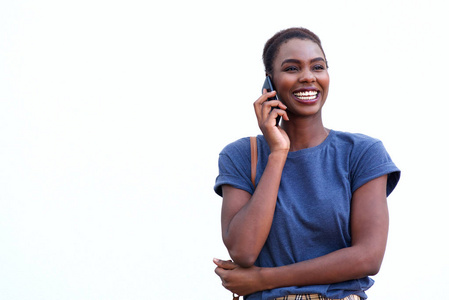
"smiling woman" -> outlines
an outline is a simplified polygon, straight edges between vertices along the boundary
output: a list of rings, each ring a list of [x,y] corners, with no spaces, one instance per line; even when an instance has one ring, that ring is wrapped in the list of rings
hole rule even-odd
[[[329,87],[329,78],[327,60],[318,37],[307,29],[292,28],[277,33],[266,43],[263,56],[267,76],[271,77],[275,91],[265,92],[254,103],[255,114],[262,134],[257,137],[257,167],[255,185],[251,182],[251,150],[249,138],[244,138],[227,145],[219,155],[219,174],[216,180],[215,191],[223,197],[222,210],[222,234],[224,243],[233,261],[213,260],[217,266],[215,272],[220,277],[225,288],[248,299],[367,299],[365,291],[372,286],[373,280],[368,277],[378,272],[384,255],[388,230],[388,211],[386,198],[394,189],[399,179],[400,173],[380,141],[365,135],[332,130],[324,127],[321,112],[327,98]],[[275,121],[278,117],[283,118],[279,126]],[[277,94],[278,100],[268,100]]]

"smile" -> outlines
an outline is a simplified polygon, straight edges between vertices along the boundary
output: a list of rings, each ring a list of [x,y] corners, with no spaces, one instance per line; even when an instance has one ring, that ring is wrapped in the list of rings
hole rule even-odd
[[[304,91],[300,92],[297,92],[293,93],[294,96],[300,100],[307,101],[313,100],[317,98],[318,94],[318,91]]]

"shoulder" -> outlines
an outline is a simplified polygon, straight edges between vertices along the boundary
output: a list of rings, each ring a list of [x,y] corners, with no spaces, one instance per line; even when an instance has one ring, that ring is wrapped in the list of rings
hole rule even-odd
[[[250,137],[243,137],[232,142],[225,146],[220,153],[220,155],[242,156],[245,157],[250,156],[250,151],[251,147],[250,142]],[[257,143],[257,148],[260,154],[269,151],[269,147],[263,135],[256,135]]]
[[[350,175],[352,182],[352,187],[354,191],[365,183],[375,178],[388,174],[387,195],[389,195],[395,187],[400,177],[400,171],[393,162],[383,144],[379,139],[368,136],[368,135],[357,133],[337,132],[336,135],[337,136],[336,141],[342,144],[350,145],[349,159]]]
[[[214,188],[218,195],[222,196],[222,185],[227,184],[246,191],[252,194],[253,190],[251,179],[251,171],[250,167],[251,163],[251,153],[250,138],[246,137],[237,140],[226,145],[220,153],[218,162],[219,170],[219,174],[216,180]]]
[[[370,149],[375,149],[383,151],[384,149],[383,145],[380,139],[375,138],[361,133],[355,133],[339,131],[334,131],[334,142],[339,149],[344,148],[348,149],[353,156],[357,156],[361,155]]]
[[[222,171],[223,170],[232,168],[240,170],[239,172],[248,168],[249,168],[251,159],[251,154],[250,137],[245,137],[234,141],[225,146],[219,154],[219,165]]]
[[[245,157],[250,148],[250,139],[249,137],[245,137],[236,140],[226,145],[220,153],[220,155],[224,155],[239,156],[244,155]]]
[[[372,144],[380,142],[380,140],[376,138],[360,133],[355,133],[340,131],[334,131],[335,135],[335,139],[339,142],[343,143],[350,144],[357,146],[364,145],[372,145]]]

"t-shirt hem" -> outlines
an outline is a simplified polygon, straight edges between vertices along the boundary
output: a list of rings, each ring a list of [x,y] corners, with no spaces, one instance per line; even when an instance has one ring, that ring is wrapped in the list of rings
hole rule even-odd
[[[354,185],[352,189],[352,194],[359,188],[370,181],[384,175],[389,175],[388,177],[386,194],[387,196],[393,191],[397,184],[399,180],[400,175],[400,171],[392,162],[387,164],[383,164],[378,166],[374,169],[370,170],[369,174],[360,176],[364,178],[358,182]]]
[[[217,178],[216,183],[214,187],[214,191],[220,196],[224,196],[222,194],[222,186],[225,185],[230,185],[234,187],[245,191],[251,194],[254,192],[253,189],[241,183],[241,178],[231,175],[219,175]]]

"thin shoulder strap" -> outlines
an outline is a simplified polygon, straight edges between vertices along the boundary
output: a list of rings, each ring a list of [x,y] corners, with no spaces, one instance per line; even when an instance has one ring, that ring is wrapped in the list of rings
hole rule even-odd
[[[251,180],[255,188],[255,183],[257,167],[258,156],[257,145],[257,138],[254,136],[252,136],[251,138],[250,136],[251,154]]]

